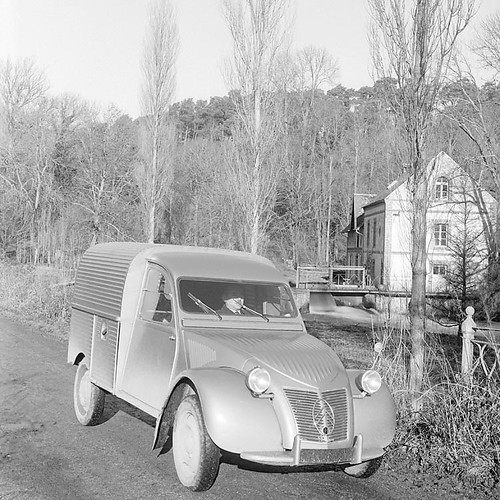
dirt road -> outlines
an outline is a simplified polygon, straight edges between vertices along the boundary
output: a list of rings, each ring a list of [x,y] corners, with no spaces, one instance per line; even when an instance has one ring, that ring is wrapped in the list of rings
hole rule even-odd
[[[99,498],[106,499],[252,499],[282,499],[287,498],[328,499],[378,499],[423,498],[421,492],[407,490],[404,485],[389,479],[383,472],[367,480],[354,479],[341,472],[297,472],[284,474],[241,469],[232,464],[222,464],[219,476],[213,488],[205,493],[192,493],[181,486],[176,477],[171,453],[159,455],[151,450],[154,423],[150,417],[132,409],[111,396],[107,400],[104,423],[95,427],[84,427],[77,423],[72,406],[72,387],[75,368],[66,364],[66,344],[50,336],[44,336],[37,330],[0,317],[0,500],[70,499],[79,500]]]

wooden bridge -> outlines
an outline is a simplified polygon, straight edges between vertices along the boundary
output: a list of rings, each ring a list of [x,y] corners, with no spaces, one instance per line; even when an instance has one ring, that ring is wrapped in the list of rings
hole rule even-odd
[[[306,297],[301,300],[309,302],[310,312],[321,313],[334,311],[337,303],[354,306],[362,303],[364,296],[376,289],[369,282],[365,267],[361,266],[298,266],[296,276],[296,296],[305,293]]]

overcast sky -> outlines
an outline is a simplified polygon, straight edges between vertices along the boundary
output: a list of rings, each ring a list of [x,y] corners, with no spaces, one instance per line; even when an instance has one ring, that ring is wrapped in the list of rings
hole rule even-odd
[[[53,94],[71,93],[103,106],[113,103],[124,112],[135,118],[139,113],[140,62],[147,19],[148,0],[0,0],[0,60],[30,57],[46,73]],[[292,35],[296,48],[312,45],[325,48],[339,62],[340,72],[336,83],[355,89],[372,84],[367,36],[368,17],[367,0],[291,0],[295,20]],[[180,32],[180,51],[177,63],[177,88],[174,100],[178,101],[186,98],[201,99],[224,95],[228,93],[221,71],[224,58],[230,54],[230,40],[221,14],[219,0],[173,0]],[[481,20],[500,9],[500,0],[483,0],[474,23],[477,27]]]

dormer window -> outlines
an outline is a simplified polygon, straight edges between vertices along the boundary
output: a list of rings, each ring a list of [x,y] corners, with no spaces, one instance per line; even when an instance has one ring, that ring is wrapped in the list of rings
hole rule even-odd
[[[435,199],[438,200],[447,200],[449,195],[449,181],[446,177],[442,176],[437,179],[435,187]]]

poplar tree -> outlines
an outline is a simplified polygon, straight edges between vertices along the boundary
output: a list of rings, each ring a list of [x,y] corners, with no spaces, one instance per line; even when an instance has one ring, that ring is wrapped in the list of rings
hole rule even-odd
[[[145,39],[142,66],[143,78],[141,92],[141,153],[142,161],[138,168],[138,181],[146,222],[146,240],[153,243],[158,232],[157,221],[159,210],[163,207],[169,207],[168,199],[173,176],[171,158],[171,152],[174,142],[173,129],[169,123],[168,114],[175,87],[175,66],[178,50],[178,31],[171,3],[167,1],[156,0],[150,7],[147,31]]]
[[[373,28],[371,32],[371,45],[375,70],[379,78],[395,78],[396,91],[391,100],[398,116],[402,139],[401,160],[407,174],[412,207],[411,254],[412,286],[409,309],[411,346],[409,377],[409,391],[415,409],[419,408],[425,361],[426,269],[427,252],[426,248],[428,195],[427,149],[429,137],[428,133],[439,95],[459,36],[468,25],[474,14],[474,0],[368,0],[373,21]]]

